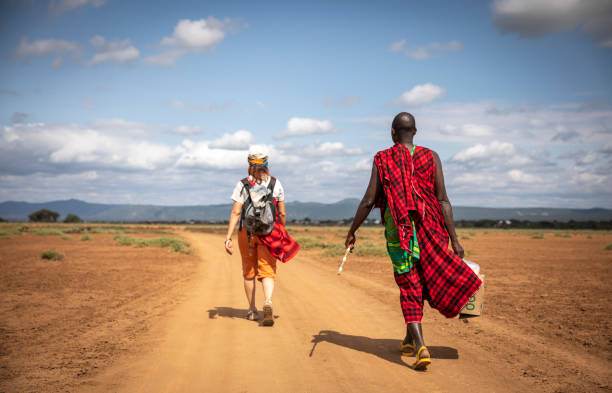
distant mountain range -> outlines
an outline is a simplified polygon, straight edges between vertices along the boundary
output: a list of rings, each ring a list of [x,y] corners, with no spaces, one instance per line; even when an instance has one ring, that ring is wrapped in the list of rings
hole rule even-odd
[[[231,204],[192,206],[170,206],[90,203],[74,199],[69,200],[34,203],[9,201],[0,203],[0,218],[12,221],[28,221],[28,215],[40,209],[44,208],[59,212],[62,220],[69,213],[75,214],[87,221],[220,221],[227,220],[231,209]],[[454,220],[478,220],[483,219],[506,220],[553,221],[605,221],[612,220],[612,210],[599,208],[587,209],[541,208],[490,208],[453,206]],[[288,219],[304,220],[306,218],[313,220],[337,220],[350,218],[354,215],[359,199],[345,199],[338,202],[329,204],[309,202],[287,202]],[[380,214],[376,211],[369,216],[377,219]]]

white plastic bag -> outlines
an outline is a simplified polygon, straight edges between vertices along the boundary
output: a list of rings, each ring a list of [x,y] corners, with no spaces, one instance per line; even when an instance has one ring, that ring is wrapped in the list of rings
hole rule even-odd
[[[480,271],[480,267],[477,263],[467,260],[464,259],[463,261],[473,270],[476,275],[478,275]]]

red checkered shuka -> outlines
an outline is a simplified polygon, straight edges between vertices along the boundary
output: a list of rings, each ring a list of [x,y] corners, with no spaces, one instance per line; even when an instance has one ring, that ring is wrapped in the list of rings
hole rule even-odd
[[[272,232],[265,236],[259,236],[259,240],[268,250],[272,256],[284,263],[288,262],[290,260],[296,255],[300,248],[300,246],[288,233],[285,227],[278,222],[275,222]]]
[[[441,207],[435,193],[435,163],[433,152],[428,148],[417,146],[412,157],[405,146],[398,144],[376,154],[374,161],[377,166],[385,194],[377,202],[377,206],[383,208],[388,203],[394,220],[398,229],[403,225],[406,242],[401,242],[402,249],[408,249],[411,230],[409,215],[413,213],[420,251],[420,259],[410,272],[396,276],[396,281],[400,289],[400,300],[406,322],[416,322],[421,321],[423,300],[427,300],[431,306],[447,317],[455,317],[479,288],[482,282],[473,272],[449,247],[449,237],[445,226]]]

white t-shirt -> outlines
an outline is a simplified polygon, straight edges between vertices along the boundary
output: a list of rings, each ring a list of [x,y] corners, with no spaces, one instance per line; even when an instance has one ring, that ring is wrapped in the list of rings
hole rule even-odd
[[[244,204],[248,197],[246,189],[241,181],[238,181],[234,189],[232,194],[231,199],[242,204]],[[284,190],[280,181],[277,178],[273,191],[273,196],[276,201],[284,201]],[[269,183],[271,178],[270,177],[265,181],[261,183],[261,184],[267,187]],[[253,180],[253,178],[249,175],[249,179]]]

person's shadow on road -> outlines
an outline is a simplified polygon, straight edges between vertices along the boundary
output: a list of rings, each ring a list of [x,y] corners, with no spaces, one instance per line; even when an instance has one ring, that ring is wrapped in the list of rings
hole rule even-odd
[[[321,342],[327,342],[355,350],[372,354],[390,362],[402,365],[406,365],[402,361],[399,346],[401,340],[395,339],[377,339],[361,336],[349,335],[329,330],[321,330],[318,334],[314,335],[312,340],[313,346],[309,356],[312,357],[317,344]],[[458,359],[459,355],[457,349],[444,346],[427,346],[432,358],[441,359]]]
[[[231,307],[218,306],[213,309],[206,310],[209,315],[209,319],[215,319],[218,317],[229,318],[246,319],[245,317],[248,310],[246,309],[239,309]],[[260,322],[260,326],[263,319],[263,315],[260,309],[259,314],[258,322]],[[279,317],[278,315],[274,315],[274,319],[278,319]]]

